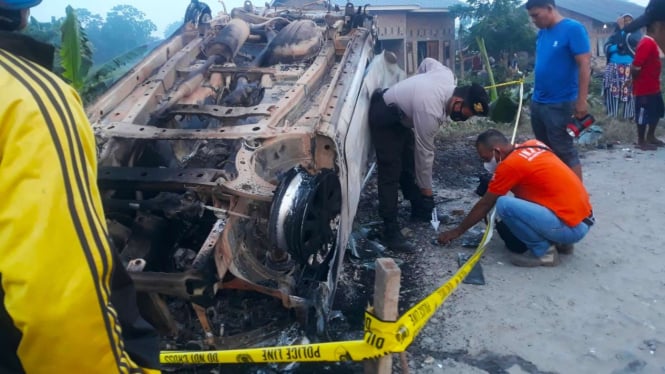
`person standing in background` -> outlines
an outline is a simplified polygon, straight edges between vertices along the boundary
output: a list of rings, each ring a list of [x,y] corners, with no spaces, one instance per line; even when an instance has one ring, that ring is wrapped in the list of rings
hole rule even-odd
[[[630,66],[633,61],[637,44],[641,38],[639,31],[631,33],[625,31],[624,26],[629,25],[633,19],[632,15],[626,13],[618,18],[615,30],[604,46],[607,59],[607,63],[605,71],[602,92],[606,109],[608,116],[630,119],[634,118],[635,108],[631,79]]]
[[[582,180],[582,169],[580,160],[572,138],[565,130],[573,115],[580,120],[588,114],[587,98],[590,80],[590,44],[587,32],[582,24],[574,20],[564,17],[558,12],[554,0],[528,0],[525,6],[532,21],[539,29],[536,45],[535,80],[531,109],[531,123],[536,138],[546,144],[563,162],[569,166],[578,177]]]
[[[634,91],[636,107],[635,117],[637,128],[637,147],[642,150],[654,150],[659,146],[665,145],[662,141],[656,138],[655,131],[658,123],[665,113],[665,107],[662,96],[660,78],[662,65],[661,60],[665,55],[653,38],[654,28],[651,24],[647,29],[647,34],[638,44],[635,58],[631,67],[631,72],[634,78]]]

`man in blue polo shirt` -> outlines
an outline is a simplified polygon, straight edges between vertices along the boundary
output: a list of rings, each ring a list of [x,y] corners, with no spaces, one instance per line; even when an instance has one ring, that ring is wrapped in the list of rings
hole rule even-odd
[[[581,180],[582,172],[580,160],[572,138],[566,131],[566,126],[573,116],[581,118],[588,114],[587,99],[590,76],[590,44],[587,32],[582,24],[574,20],[563,17],[556,8],[555,0],[527,0],[526,7],[529,15],[534,23],[540,30],[537,37],[535,72],[535,84],[531,108],[532,127],[536,138],[549,146],[559,158],[571,168]]]

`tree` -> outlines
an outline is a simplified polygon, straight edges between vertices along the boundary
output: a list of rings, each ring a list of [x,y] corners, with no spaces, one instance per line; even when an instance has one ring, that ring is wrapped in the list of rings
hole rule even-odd
[[[39,41],[52,45],[56,48],[54,55],[54,64],[53,69],[56,74],[62,73],[59,50],[61,41],[61,27],[65,18],[60,18],[52,17],[50,22],[39,22],[33,17],[31,17],[27,27],[24,32]]]
[[[50,44],[58,47],[60,44],[60,36],[61,34],[60,29],[63,22],[63,18],[59,18],[52,17],[50,22],[39,22],[33,17],[31,17],[27,27],[25,33],[42,42]]]
[[[144,34],[136,38],[126,45],[113,48],[114,41],[107,39],[104,30],[107,23],[101,16],[92,13],[86,9],[73,9],[70,5],[66,9],[66,16],[61,18],[52,17],[51,22],[39,22],[31,17],[26,33],[38,40],[53,45],[56,49],[53,71],[75,87],[85,102],[89,102],[120,78],[134,65],[150,51],[151,47],[148,42],[153,41],[150,33],[156,29],[153,23],[136,17],[129,21],[144,21]],[[102,55],[95,60],[104,62],[93,64],[94,55]],[[133,44],[137,41],[144,41],[144,44]],[[132,29],[133,35],[137,36],[136,29]],[[105,58],[105,54],[112,57]],[[94,35],[94,41],[90,34]]]
[[[89,40],[93,47],[100,46],[104,39],[104,35],[102,33],[102,28],[104,24],[104,20],[102,16],[98,14],[95,14],[84,8],[78,8],[74,10],[81,27],[84,29],[87,36]]]
[[[172,36],[182,25],[183,27],[183,22],[184,21],[180,20],[179,21],[175,21],[169,24],[166,28],[164,32],[164,38],[168,38]]]
[[[467,0],[467,5],[462,5],[451,7],[451,13],[464,19],[472,21],[466,32],[461,35],[464,43],[474,50],[478,50],[476,40],[480,38],[484,39],[487,51],[489,55],[503,60],[506,65],[508,61],[506,57],[515,52],[524,51],[531,53],[535,51],[535,43],[536,33],[530,22],[528,15],[521,0]]]
[[[488,76],[493,85],[493,77],[499,82],[509,81],[513,72],[508,69],[508,63],[514,52],[526,51],[531,54],[535,51],[536,33],[522,4],[522,0],[467,0],[467,5],[463,5],[451,7],[451,12],[456,16],[460,17],[460,37],[470,50],[479,51],[483,56]],[[496,121],[514,118],[517,105],[510,99],[503,96],[510,95],[511,87],[498,90],[492,87],[491,92],[490,118]],[[494,57],[500,63],[495,66],[491,66],[488,56]],[[471,80],[475,80],[479,77],[472,77]]]
[[[104,20],[102,16],[98,14],[94,14],[87,9],[83,8],[78,8],[74,10],[81,27],[85,29],[88,34],[93,30],[101,30],[104,23]]]
[[[104,23],[100,30],[103,37],[103,42],[97,45],[97,52],[94,59],[96,63],[107,61],[123,53],[145,44],[153,40],[151,34],[157,29],[154,23],[146,18],[145,14],[134,7],[130,5],[117,5],[108,12]]]

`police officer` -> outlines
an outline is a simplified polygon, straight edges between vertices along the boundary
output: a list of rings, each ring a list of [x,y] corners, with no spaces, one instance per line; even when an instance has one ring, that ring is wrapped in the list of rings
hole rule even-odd
[[[72,88],[49,71],[53,65],[54,49],[16,31],[26,26],[30,8],[39,4],[42,0],[0,0],[0,86],[3,90],[0,110],[0,249],[0,373],[100,373],[159,372],[159,346],[155,330],[139,316],[133,284],[107,239],[105,218],[97,185],[95,139],[78,96]]]
[[[376,151],[378,170],[379,213],[384,221],[384,244],[393,250],[404,251],[412,251],[413,247],[405,239],[401,233],[397,219],[398,190],[401,189],[405,199],[411,201],[411,219],[419,221],[430,221],[434,204],[432,186],[432,169],[435,147],[434,140],[439,128],[449,116],[454,121],[463,121],[475,115],[486,116],[488,112],[488,96],[484,89],[476,84],[457,88],[455,78],[451,70],[432,58],[425,58],[419,67],[416,75],[399,82],[386,90],[379,90],[372,95],[369,112],[369,123],[372,140]]]

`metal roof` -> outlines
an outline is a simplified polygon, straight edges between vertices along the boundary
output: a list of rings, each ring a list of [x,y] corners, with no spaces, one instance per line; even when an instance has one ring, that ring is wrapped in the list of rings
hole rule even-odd
[[[556,6],[567,10],[572,11],[602,23],[614,23],[618,17],[625,13],[631,13],[635,18],[642,14],[645,8],[637,4],[622,0],[555,0]]]
[[[381,10],[388,8],[394,10],[426,10],[431,9],[444,10],[453,5],[465,5],[465,3],[457,0],[371,0],[367,1],[351,1],[357,6],[364,6],[365,4],[369,4],[369,8],[382,8]],[[272,0],[271,6],[285,6],[300,7],[306,4],[311,4],[313,0]],[[343,9],[346,2],[345,0],[330,0],[332,4],[336,4]],[[255,2],[260,3],[260,1]]]
[[[370,8],[389,7],[416,7],[422,9],[445,9],[451,6],[456,5],[464,5],[465,3],[455,0],[375,0],[366,2],[370,4]]]

